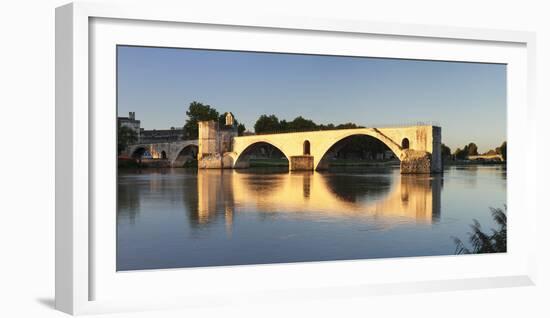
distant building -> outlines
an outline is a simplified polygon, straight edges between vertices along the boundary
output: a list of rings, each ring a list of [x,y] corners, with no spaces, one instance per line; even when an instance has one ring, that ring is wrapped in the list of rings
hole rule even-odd
[[[156,129],[150,130],[141,129],[140,136],[140,143],[157,143],[172,142],[177,141],[184,140],[184,132],[183,128],[178,128],[172,127],[171,129],[167,129],[157,130]]]
[[[141,134],[140,120],[136,120],[135,117],[135,112],[129,112],[129,116],[127,117],[119,117],[117,118],[119,127],[127,127],[131,129],[136,132],[138,140],[138,144],[140,141],[140,132]]]
[[[174,142],[189,139],[189,138],[185,133],[183,127],[172,127],[169,129],[157,129],[147,130],[141,127],[140,120],[135,120],[135,112],[129,112],[129,117],[118,117],[118,123],[119,127],[127,127],[133,130],[137,133],[138,140],[137,143],[142,144],[165,143]],[[238,129],[235,121],[234,116],[231,112],[224,113],[225,124],[221,127],[220,131],[224,132],[235,131]]]

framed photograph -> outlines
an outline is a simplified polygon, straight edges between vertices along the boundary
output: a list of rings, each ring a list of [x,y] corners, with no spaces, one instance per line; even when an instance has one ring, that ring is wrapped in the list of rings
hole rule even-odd
[[[535,184],[536,166],[527,158],[535,158],[533,108],[534,34],[525,32],[294,18],[279,16],[255,17],[189,13],[182,7],[149,8],[144,6],[122,7],[94,4],[70,4],[56,9],[56,309],[75,314],[177,307],[190,307],[255,301],[265,302],[413,292],[534,285],[535,199],[526,186]]]

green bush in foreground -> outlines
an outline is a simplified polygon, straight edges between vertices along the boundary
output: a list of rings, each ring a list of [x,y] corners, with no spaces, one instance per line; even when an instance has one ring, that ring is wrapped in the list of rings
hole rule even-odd
[[[456,246],[455,254],[473,254],[506,252],[507,248],[507,226],[506,205],[504,209],[496,208],[490,208],[493,219],[498,224],[498,229],[492,229],[492,233],[484,233],[481,229],[480,223],[474,219],[474,224],[470,225],[473,231],[469,233],[469,240],[472,246],[472,249],[466,248],[462,241],[454,236],[454,239]]]

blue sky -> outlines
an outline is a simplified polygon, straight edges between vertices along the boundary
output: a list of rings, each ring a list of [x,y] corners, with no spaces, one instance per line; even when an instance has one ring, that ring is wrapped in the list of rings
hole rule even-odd
[[[407,123],[435,121],[442,127],[443,142],[454,149],[472,141],[483,151],[499,146],[506,138],[506,65],[495,64],[467,63],[307,55],[138,47],[118,46],[118,114],[125,117],[129,112],[134,110],[144,129],[164,129],[183,126],[186,119],[185,111],[193,100],[214,106],[220,113],[230,111],[251,131],[256,120],[261,114],[274,114],[281,119],[291,120],[300,115],[319,123],[341,123],[352,122],[365,126],[396,125]]]

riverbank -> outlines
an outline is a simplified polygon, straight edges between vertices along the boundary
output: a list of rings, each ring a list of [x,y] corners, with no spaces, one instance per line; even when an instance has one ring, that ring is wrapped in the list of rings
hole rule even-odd
[[[250,167],[288,167],[289,165],[288,160],[284,159],[250,159],[249,161]]]
[[[447,160],[443,161],[443,166],[463,166],[482,165],[506,165],[506,161],[494,160]]]
[[[138,160],[130,158],[118,158],[117,165],[118,169],[124,169],[147,168],[197,168],[198,166],[196,159],[186,161],[185,163],[176,167],[172,166],[171,160],[163,159],[144,159]]]

